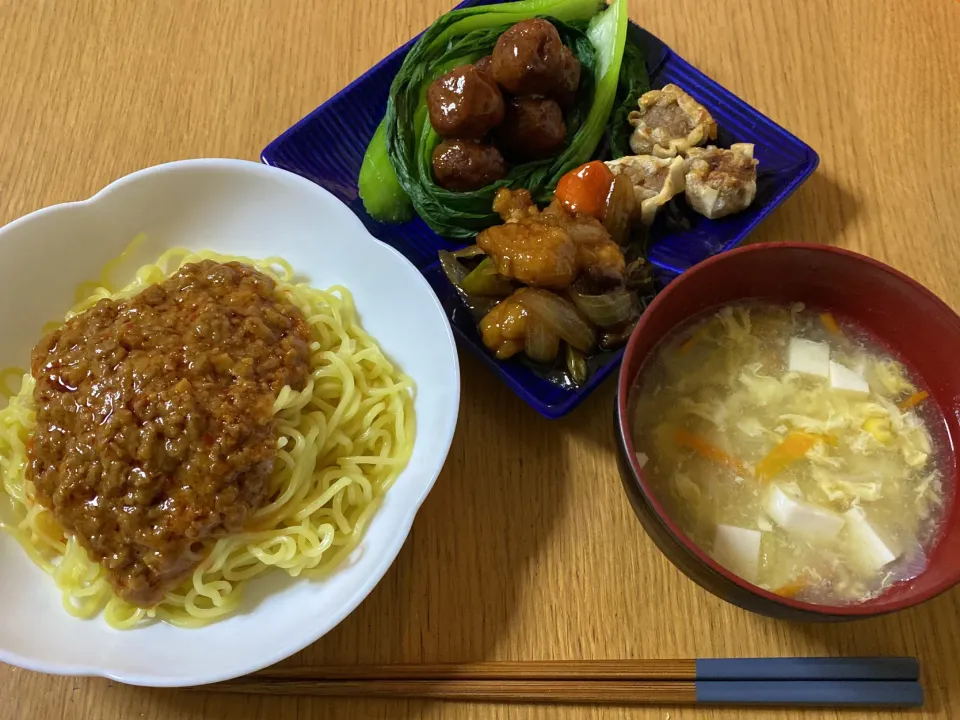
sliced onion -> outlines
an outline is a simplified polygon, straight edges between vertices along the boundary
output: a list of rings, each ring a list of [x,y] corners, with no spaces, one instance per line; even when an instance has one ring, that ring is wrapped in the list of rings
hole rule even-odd
[[[577,385],[581,385],[585,384],[588,378],[588,370],[585,359],[582,353],[568,344],[566,347],[566,352],[565,357],[567,370],[571,380]]]
[[[582,294],[579,287],[575,286],[570,291],[570,296],[577,308],[596,326],[604,328],[620,325],[630,320],[635,313],[635,299],[633,294],[621,287],[613,291],[597,295]]]
[[[560,337],[549,329],[539,318],[531,315],[527,320],[525,347],[525,354],[532,360],[543,363],[549,363],[555,360],[559,352]]]
[[[451,253],[454,257],[462,259],[469,259],[486,254],[478,245],[474,244],[474,245],[467,246]]]
[[[458,290],[461,289],[463,279],[466,277],[468,270],[457,259],[455,255],[448,251],[441,250],[438,254],[443,271],[448,279]]]
[[[534,288],[524,288],[517,292],[517,296],[531,314],[536,316],[553,332],[576,348],[586,351],[592,348],[596,339],[595,330],[580,316],[572,303],[548,291]]]
[[[443,271],[448,279],[454,286],[474,317],[478,322],[490,312],[499,302],[499,298],[490,298],[467,294],[461,285],[468,274],[467,268],[455,258],[455,254],[447,251],[439,251],[439,257]]]
[[[622,246],[626,244],[630,234],[631,217],[634,211],[635,199],[633,184],[626,175],[616,175],[607,198],[603,224],[613,241]]]

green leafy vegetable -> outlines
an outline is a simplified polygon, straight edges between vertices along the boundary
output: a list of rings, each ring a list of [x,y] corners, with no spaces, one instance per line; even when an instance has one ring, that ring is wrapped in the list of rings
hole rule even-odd
[[[460,285],[461,289],[469,295],[485,297],[504,297],[511,294],[515,289],[509,279],[499,274],[492,260],[487,256],[477,267],[464,277]]]
[[[492,199],[497,189],[504,186],[527,187],[538,201],[547,202],[560,176],[591,158],[606,128],[615,99],[626,38],[627,0],[614,0],[604,12],[603,0],[529,0],[453,11],[439,18],[412,48],[393,83],[385,117],[365,157],[360,179],[360,191],[369,212],[379,220],[403,215],[402,209],[408,201],[436,233],[450,237],[470,237],[499,220],[492,210]],[[430,125],[424,101],[428,84],[444,71],[490,53],[499,35],[518,21],[536,16],[546,16],[555,24],[563,40],[577,56],[583,67],[576,105],[567,115],[568,143],[562,152],[553,158],[514,166],[506,178],[478,191],[457,193],[440,188],[433,182],[431,154],[439,139]],[[378,137],[383,137],[386,155],[395,173],[392,177],[380,171],[367,170],[367,165],[382,158]],[[385,189],[370,186],[385,182]],[[373,199],[373,206],[367,204],[368,197]]]
[[[385,139],[384,125],[380,123],[365,153],[358,179],[359,193],[367,212],[375,219],[382,222],[399,223],[410,219],[413,214],[413,207],[397,176],[389,159]]]
[[[589,371],[584,354],[580,351],[568,344],[565,351],[565,356],[566,368],[572,382],[577,386],[585,384],[589,376]]]
[[[628,121],[628,114],[636,109],[639,97],[650,90],[650,85],[646,65],[641,51],[635,44],[628,42],[625,47],[616,98],[613,112],[610,116],[608,129],[610,150],[613,158],[634,154],[629,145],[629,140],[632,130]]]

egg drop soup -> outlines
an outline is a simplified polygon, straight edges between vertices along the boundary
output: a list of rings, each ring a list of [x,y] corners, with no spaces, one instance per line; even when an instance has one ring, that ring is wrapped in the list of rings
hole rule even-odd
[[[642,370],[632,395],[632,436],[639,463],[659,502],[687,536],[720,564],[747,581],[785,597],[818,604],[845,605],[876,597],[892,584],[918,576],[925,567],[947,503],[944,419],[918,378],[862,329],[799,304],[741,303],[702,315],[678,328],[658,346]]]

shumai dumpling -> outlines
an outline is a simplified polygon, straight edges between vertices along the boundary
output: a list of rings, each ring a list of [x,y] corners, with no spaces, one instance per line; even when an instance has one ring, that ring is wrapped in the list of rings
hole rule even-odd
[[[635,215],[639,215],[641,222],[646,225],[652,224],[658,209],[676,195],[684,191],[685,185],[686,164],[683,158],[662,159],[651,155],[624,156],[605,163],[615,175],[626,175],[631,181],[634,187],[635,205]]]
[[[686,200],[695,211],[712,220],[745,210],[755,200],[758,161],[753,157],[754,145],[745,143],[734,144],[728,149],[721,149],[711,146],[704,148],[694,148],[689,151],[687,159],[686,190]]]
[[[638,101],[638,109],[628,114],[628,121],[634,128],[630,141],[631,150],[638,155],[652,154],[658,157],[667,158],[686,153],[690,149],[717,138],[717,125],[708,110],[678,86],[669,83],[660,90],[652,90],[642,95]]]

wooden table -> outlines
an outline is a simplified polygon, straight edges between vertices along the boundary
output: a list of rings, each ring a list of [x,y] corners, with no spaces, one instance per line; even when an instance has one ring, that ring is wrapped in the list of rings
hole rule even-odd
[[[462,415],[449,460],[394,567],[360,608],[322,640],[290,660],[290,664],[756,655],[912,654],[921,657],[928,701],[924,717],[948,718],[960,711],[960,589],[894,617],[830,627],[795,625],[757,617],[727,605],[696,586],[665,560],[642,531],[623,494],[616,471],[611,428],[613,382],[606,383],[583,407],[565,420],[550,423],[537,416],[467,353],[463,353]],[[448,8],[452,0],[396,0],[389,2],[159,0],[142,3],[101,0],[1,0],[0,5],[0,224],[48,204],[88,197],[110,181],[144,166],[188,157],[225,156],[255,159],[266,143]],[[823,158],[819,171],[753,235],[753,240],[805,240],[836,244],[871,254],[905,271],[960,308],[960,135],[958,131],[960,3],[942,0],[632,0],[631,15],[708,74],[809,142]],[[401,718],[703,718],[772,717],[772,713],[665,708],[557,708],[230,697],[124,687],[98,679],[53,678],[3,666],[0,670],[0,720],[243,719]],[[776,714],[777,718],[837,717],[832,711]]]

